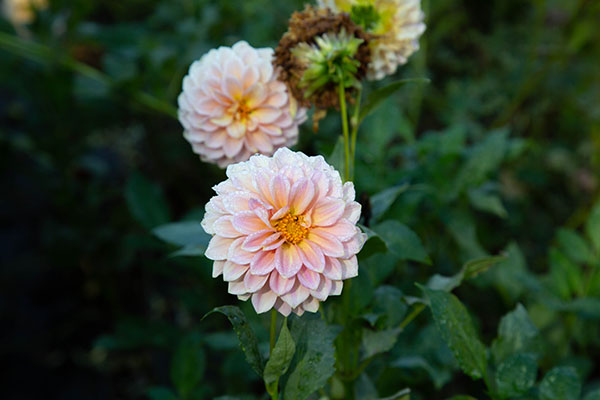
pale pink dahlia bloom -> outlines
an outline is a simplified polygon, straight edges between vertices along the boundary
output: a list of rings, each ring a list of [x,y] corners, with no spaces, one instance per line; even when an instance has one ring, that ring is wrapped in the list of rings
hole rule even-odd
[[[207,258],[214,260],[213,277],[221,275],[229,284],[229,292],[242,300],[250,298],[256,311],[261,314],[275,307],[280,313],[287,316],[292,312],[301,315],[304,311],[317,312],[320,301],[325,301],[329,295],[340,295],[343,285],[342,280],[358,275],[357,255],[367,237],[356,225],[361,213],[361,205],[354,201],[355,191],[351,181],[343,184],[339,174],[321,156],[309,157],[282,147],[271,157],[255,154],[247,162],[231,165],[226,170],[228,179],[214,187],[217,195],[207,204],[202,226],[212,237],[205,254]]]
[[[272,66],[273,50],[269,48],[255,49],[243,40],[230,47],[221,47],[210,51],[199,60],[193,63],[183,81],[183,90],[178,99],[179,107],[179,119],[185,130],[183,135],[191,144],[194,152],[204,161],[215,163],[222,167],[245,160],[255,153],[270,155],[278,148],[293,146],[297,141],[299,124],[306,120],[306,109],[297,107],[297,102],[289,93],[285,84],[278,79],[279,71]]]

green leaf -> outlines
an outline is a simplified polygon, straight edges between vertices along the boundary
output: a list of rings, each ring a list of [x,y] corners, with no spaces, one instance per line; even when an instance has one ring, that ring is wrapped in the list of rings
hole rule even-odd
[[[281,328],[277,342],[269,359],[266,364],[264,371],[264,380],[267,387],[278,380],[287,370],[295,352],[295,344],[287,325],[287,319],[286,317]],[[268,392],[272,395],[272,390]]]
[[[600,400],[600,389],[597,389],[589,393],[583,397],[583,400]]]
[[[479,339],[476,332],[472,321],[464,305],[453,295],[444,291],[430,289],[419,285],[429,300],[429,305],[431,309],[435,323],[444,341],[452,351],[461,369],[467,374],[475,379],[483,378],[486,372],[486,349]]]
[[[540,400],[578,400],[581,392],[581,382],[576,370],[572,367],[556,367],[549,371],[542,380],[539,386],[539,396]]]
[[[519,303],[515,309],[504,316],[500,322],[498,330],[498,336],[492,345],[492,354],[498,364],[512,354],[521,353],[531,353],[538,354],[540,344],[538,340],[539,331],[531,320],[525,308]]]
[[[390,396],[388,396],[384,398],[380,398],[379,400],[410,400],[410,395],[411,391],[408,387],[397,392]]]
[[[506,218],[508,214],[499,196],[487,192],[481,189],[473,189],[468,191],[468,197],[470,202],[473,207],[481,211],[487,212],[497,216],[501,218]]]
[[[305,400],[313,393],[323,387],[335,371],[335,351],[334,340],[337,335],[323,320],[305,315],[302,319],[296,318],[292,321],[291,333],[296,345],[296,352],[292,363],[291,372],[285,385],[284,400]]]
[[[153,183],[139,173],[135,172],[129,179],[125,188],[125,196],[130,212],[140,224],[149,229],[165,223],[169,221],[169,210],[159,186]]]
[[[456,197],[460,192],[476,185],[480,185],[490,174],[498,168],[505,155],[508,141],[508,130],[504,129],[500,129],[491,133],[481,142],[472,147],[469,152],[467,160],[458,173],[454,186],[455,190],[451,197],[452,198]]]
[[[334,167],[335,170],[337,170],[342,178],[342,180],[345,175],[345,157],[344,140],[342,136],[339,136],[337,141],[331,154],[327,159],[327,162]]]
[[[498,365],[495,377],[497,392],[500,397],[504,399],[509,398],[516,397],[524,393],[535,384],[537,373],[537,365],[536,356],[529,354],[514,354],[507,358]]]
[[[403,185],[395,186],[384,190],[372,196],[370,200],[371,210],[371,223],[377,221],[390,207],[398,197],[402,193],[406,191],[409,187],[408,183]]]
[[[404,317],[408,309],[408,306],[405,302],[403,292],[396,287],[384,285],[377,288],[374,293],[373,306],[372,310],[375,315],[384,317],[383,320],[383,324],[385,328],[391,328],[400,324]]]
[[[494,265],[506,259],[506,256],[494,256],[490,257],[479,258],[468,262],[463,265],[460,272],[453,276],[449,277],[436,274],[429,279],[426,286],[431,289],[438,290],[451,291],[460,285],[463,280],[472,278],[485,271]]]
[[[583,237],[574,231],[562,228],[557,231],[557,240],[560,248],[564,254],[576,263],[581,264],[587,263],[588,264],[593,264],[596,258]]]
[[[185,399],[189,396],[192,391],[200,382],[204,374],[205,364],[205,356],[198,336],[194,335],[188,335],[181,340],[173,356],[170,373],[171,379],[180,396]]]
[[[247,361],[256,373],[262,377],[264,368],[264,362],[258,347],[258,341],[243,312],[237,306],[224,306],[215,308],[204,316],[203,319],[213,313],[220,313],[226,316],[232,325],[236,334],[237,334],[240,346],[245,354]]]
[[[170,223],[156,227],[152,231],[155,236],[166,242],[183,247],[172,254],[175,256],[194,256],[203,255],[212,236],[206,233],[199,222],[195,221],[184,221],[182,222]]]
[[[592,244],[595,250],[597,255],[600,255],[600,201],[598,201],[592,210],[589,216],[585,226],[585,230],[588,238]]]
[[[403,79],[392,83],[376,90],[372,92],[368,95],[361,108],[359,118],[360,123],[365,117],[369,115],[383,102],[406,84],[409,83],[428,83],[431,81],[426,78],[412,78],[408,79]]]
[[[364,350],[364,357],[365,359],[384,352],[391,350],[396,342],[398,336],[402,330],[399,328],[395,328],[378,331],[374,331],[363,327],[362,342]]]
[[[451,378],[451,373],[446,370],[434,367],[428,360],[421,356],[417,355],[413,356],[406,356],[396,360],[390,364],[391,367],[409,369],[421,369],[428,374],[436,389],[442,388]]]
[[[431,261],[425,250],[419,237],[409,228],[405,225],[395,220],[387,220],[373,227],[373,231],[376,232],[386,245],[389,252],[396,255],[401,259],[406,259],[420,262],[431,265]]]
[[[178,400],[178,398],[169,388],[163,387],[155,387],[148,389],[147,394],[150,400]]]
[[[361,230],[367,235],[367,239],[360,253],[360,258],[365,259],[374,254],[378,253],[382,253],[386,251],[387,247],[385,243],[381,237],[375,232],[371,229],[361,224],[358,224]]]
[[[163,241],[180,246],[207,244],[211,237],[212,236],[206,233],[199,222],[195,221],[185,221],[181,222],[171,223],[159,226],[153,229],[152,233]]]

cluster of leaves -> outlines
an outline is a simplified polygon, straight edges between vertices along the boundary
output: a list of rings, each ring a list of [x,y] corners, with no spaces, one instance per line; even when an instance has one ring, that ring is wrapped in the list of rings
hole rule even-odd
[[[322,315],[288,319],[269,358],[269,318],[256,315],[246,303],[216,310],[230,319],[203,316],[220,305],[233,303],[224,284],[210,277],[210,263],[202,257],[208,238],[199,225],[211,186],[223,179],[222,171],[199,162],[180,135],[182,129],[172,115],[181,80],[191,62],[211,48],[243,39],[256,46],[275,46],[290,13],[304,2],[174,0],[56,1],[28,28],[30,37],[18,39],[9,22],[0,22],[0,157],[2,186],[11,190],[1,201],[2,235],[2,316],[6,319],[2,350],[7,366],[2,398],[35,398],[44,395],[109,398],[194,399],[254,399],[279,390],[283,398],[434,399],[599,399],[600,382],[600,79],[596,71],[600,47],[595,35],[600,6],[594,1],[424,1],[428,29],[402,77],[429,77],[431,84],[387,81],[364,95],[355,174],[368,241],[360,255],[360,274],[345,287],[342,297],[325,302]],[[303,131],[298,149],[310,154],[331,154],[330,161],[340,166],[337,116],[323,119],[318,135]],[[22,384],[24,375],[34,382],[52,382],[51,386]]]

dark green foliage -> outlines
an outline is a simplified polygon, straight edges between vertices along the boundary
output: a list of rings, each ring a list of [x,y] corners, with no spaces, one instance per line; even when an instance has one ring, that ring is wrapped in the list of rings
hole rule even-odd
[[[600,376],[600,77],[598,73],[600,4],[596,1],[422,0],[428,29],[419,42],[421,48],[393,78],[365,84],[355,172],[357,197],[363,205],[362,228],[371,237],[360,254],[359,276],[346,283],[341,297],[328,299],[317,316],[290,317],[269,360],[269,316],[257,315],[249,304],[227,294],[227,285],[211,277],[211,262],[202,257],[210,238],[200,227],[204,206],[213,194],[211,187],[224,179],[224,171],[199,161],[181,135],[182,129],[175,117],[181,82],[191,63],[212,48],[245,40],[255,46],[276,46],[291,13],[304,7],[304,1],[235,0],[55,0],[28,28],[17,29],[0,17],[0,222],[0,311],[2,315],[3,399],[54,398],[137,399],[265,399],[265,379],[272,385],[277,376],[280,398],[385,399],[599,400]],[[314,135],[308,122],[302,128],[297,150],[325,156],[340,172],[344,163],[339,116],[332,110]],[[354,9],[354,17],[367,25],[374,22],[368,7]],[[201,317],[218,306],[233,303],[242,308],[218,308],[229,317]]]

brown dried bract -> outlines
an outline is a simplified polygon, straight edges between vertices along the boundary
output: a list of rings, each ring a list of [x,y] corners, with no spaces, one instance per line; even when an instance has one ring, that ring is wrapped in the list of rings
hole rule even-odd
[[[336,14],[329,9],[317,9],[307,5],[302,12],[294,12],[290,18],[288,30],[281,39],[275,51],[274,65],[280,68],[280,77],[288,86],[294,96],[302,106],[309,107],[314,104],[316,108],[325,109],[332,107],[339,108],[339,98],[337,87],[331,83],[309,97],[305,98],[303,89],[299,88],[298,84],[306,67],[298,62],[291,52],[297,45],[303,42],[310,45],[315,44],[315,38],[326,33],[339,33],[343,28],[346,33],[364,40],[358,50],[356,57],[360,64],[357,75],[357,79],[362,79],[366,74],[371,55],[370,51],[369,42],[371,35],[363,31],[361,27],[353,22],[347,13]],[[346,91],[347,100],[352,102],[352,89]]]

